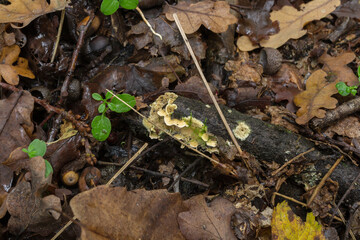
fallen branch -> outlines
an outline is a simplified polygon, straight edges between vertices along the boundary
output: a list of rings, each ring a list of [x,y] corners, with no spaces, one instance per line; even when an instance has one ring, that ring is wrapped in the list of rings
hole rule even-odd
[[[328,165],[333,165],[337,159],[341,158],[341,153],[325,144],[318,144],[281,127],[273,125],[224,106],[220,106],[228,122],[230,127],[233,131],[240,123],[249,127],[251,133],[244,139],[239,141],[241,148],[246,151],[255,156],[257,160],[269,163],[275,162],[281,165],[300,154],[314,148],[314,151],[309,152],[302,157],[306,159],[306,163],[314,163],[315,168],[317,173],[321,173],[321,179],[328,171]],[[178,96],[174,103],[177,107],[172,116],[178,119],[185,117],[192,116],[201,121],[206,123],[209,132],[213,134],[218,138],[222,138],[226,141],[231,141],[223,124],[216,111],[215,107],[207,105],[199,101]],[[338,197],[342,196],[360,171],[359,168],[351,163],[344,161],[344,163],[339,164],[330,177],[333,180],[337,181],[340,186]],[[147,131],[142,123],[142,118],[134,114],[128,114],[124,117],[128,123],[135,131],[138,134],[148,135]],[[352,193],[347,198],[350,204],[360,200],[360,189],[353,189]],[[145,110],[144,115],[149,116],[149,110]]]

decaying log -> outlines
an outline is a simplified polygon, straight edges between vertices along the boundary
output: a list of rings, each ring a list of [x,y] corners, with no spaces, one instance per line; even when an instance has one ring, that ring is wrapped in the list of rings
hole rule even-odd
[[[328,172],[329,166],[333,164],[341,155],[341,153],[324,144],[318,145],[311,141],[297,134],[278,126],[273,125],[224,106],[221,106],[222,110],[231,128],[235,129],[241,121],[249,126],[251,133],[243,140],[237,140],[242,149],[252,154],[260,161],[265,161],[269,163],[274,161],[281,165],[296,156],[314,147],[315,150],[305,155],[306,163],[313,162],[317,173],[321,173],[321,177]],[[204,122],[206,119],[206,124],[209,132],[226,140],[231,141],[225,128],[214,106],[210,106],[196,100],[186,98],[179,96],[174,103],[177,107],[172,116],[178,119],[184,117],[191,116]],[[340,186],[338,196],[342,196],[360,171],[359,168],[347,160],[343,160],[343,162],[338,166],[330,177],[333,180],[338,182]],[[136,128],[137,133],[141,133],[148,132],[142,124],[142,119],[136,115],[130,114],[125,117],[129,122],[129,125]],[[360,188],[352,190],[346,200],[350,204],[360,200]],[[145,116],[149,116],[149,109],[142,112]]]

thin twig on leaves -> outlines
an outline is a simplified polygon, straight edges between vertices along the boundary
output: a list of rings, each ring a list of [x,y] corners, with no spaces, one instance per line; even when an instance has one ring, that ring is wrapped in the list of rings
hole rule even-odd
[[[61,17],[59,26],[55,44],[52,55],[51,60],[50,62],[53,63],[56,55],[57,50],[60,40],[60,38],[61,34],[64,21],[65,13],[65,9],[63,9],[61,13]]]
[[[189,51],[192,58],[196,66],[205,86],[220,117],[223,122],[226,129],[229,135],[237,149],[238,153],[239,152],[240,156],[242,155],[242,151],[240,146],[237,141],[229,125],[218,104],[214,95],[211,90],[209,85],[203,73],[190,44],[183,29],[179,20],[176,13],[174,13],[173,16],[176,24],[179,29],[180,32]],[[249,164],[245,158],[243,158],[243,160],[247,168],[252,171]]]

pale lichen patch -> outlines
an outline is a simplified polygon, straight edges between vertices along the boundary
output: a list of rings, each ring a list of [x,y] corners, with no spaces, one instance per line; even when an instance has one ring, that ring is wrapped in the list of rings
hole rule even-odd
[[[234,130],[233,128],[233,132],[235,136],[235,137],[242,141],[246,140],[246,138],[250,135],[251,131],[250,127],[244,122],[242,121],[238,121],[238,124]]]

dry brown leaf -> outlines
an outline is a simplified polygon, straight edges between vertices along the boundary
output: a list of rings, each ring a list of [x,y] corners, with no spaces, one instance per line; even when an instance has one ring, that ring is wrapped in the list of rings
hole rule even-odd
[[[341,136],[345,136],[351,138],[359,138],[360,136],[360,122],[358,118],[354,116],[350,116],[346,118],[338,121],[337,121],[335,125],[333,125],[326,130],[325,133],[327,136],[332,137],[335,133]]]
[[[186,203],[189,207],[189,211],[183,212],[179,214],[178,219],[180,229],[185,238],[189,240],[196,239],[237,239],[232,231],[230,224],[231,217],[236,211],[236,209],[231,202],[223,198],[217,198],[208,206],[203,195],[198,195],[186,201]]]
[[[27,168],[31,174],[31,183],[26,181],[19,182],[13,190],[8,194],[6,204],[8,211],[11,216],[8,223],[8,228],[11,233],[16,234],[20,233],[27,229],[31,232],[39,233],[45,236],[53,232],[57,226],[53,224],[60,217],[60,213],[62,209],[60,199],[54,195],[46,195],[45,190],[46,192],[47,187],[51,182],[52,174],[45,178],[45,170],[46,168],[44,159],[39,156],[30,159],[27,164]]]
[[[332,109],[336,108],[337,99],[330,97],[338,92],[335,86],[336,82],[327,82],[326,78],[327,74],[324,70],[317,70],[310,76],[306,83],[306,90],[295,96],[294,103],[300,108],[297,112],[297,117],[296,122],[301,125],[305,124],[314,117],[321,118],[325,117],[326,111],[320,108]]]
[[[207,0],[192,4],[185,2],[180,2],[176,7],[170,6],[165,9],[166,17],[169,21],[174,21],[173,13],[177,13],[179,19],[184,30],[186,34],[190,34],[196,32],[200,27],[202,25],[213,32],[218,33],[225,32],[228,28],[228,26],[237,22],[237,18],[230,13],[230,7],[228,3],[224,1],[219,1],[215,2]]]
[[[179,193],[169,193],[165,190],[158,190],[148,191],[141,189],[127,192],[126,188],[118,187],[112,188],[104,186],[100,186],[81,193],[77,195],[71,200],[70,205],[75,217],[77,217],[87,229],[98,234],[96,237],[93,233],[90,237],[90,233],[83,227],[81,238],[82,240],[87,239],[97,240],[102,239],[109,239],[113,240],[122,239],[184,239],[178,227],[177,216],[180,212],[187,211],[182,201]]]
[[[40,16],[48,13],[61,10],[68,6],[68,0],[6,0],[11,4],[0,4],[0,23],[10,23],[8,22],[17,23],[22,23],[22,27],[27,26],[31,21]]]
[[[340,4],[340,0],[315,0],[305,4],[300,5],[301,11],[299,11],[295,8],[290,6],[284,6],[281,10],[272,12],[270,18],[273,21],[278,21],[279,23],[280,30],[277,34],[269,36],[269,39],[260,41],[260,46],[265,47],[278,48],[284,44],[290,39],[297,39],[303,36],[308,32],[302,29],[306,24],[314,20],[318,20],[326,16],[335,10]],[[238,39],[237,44],[238,48],[243,51],[249,51],[254,49],[259,46],[253,46],[251,42],[247,36],[242,36]]]
[[[351,52],[345,52],[340,55],[335,57],[333,57],[325,53],[319,58],[319,62],[324,64],[323,69],[325,71],[330,74],[335,74],[337,78],[337,81],[341,81],[346,83],[350,86],[354,86],[359,84],[358,78],[357,77],[353,72],[351,68],[346,65],[350,63],[356,58],[355,53]]]
[[[242,81],[251,81],[256,83],[259,84],[261,80],[261,76],[262,72],[259,68],[256,68],[245,62],[245,63],[240,60],[235,61],[231,60],[229,60],[225,65],[225,70],[230,71],[232,71],[231,75],[228,79],[234,82],[235,82],[239,80]]]
[[[28,67],[28,62],[25,58],[19,57],[20,51],[20,47],[16,45],[11,46],[2,48],[2,52],[0,58],[0,82],[2,78],[8,83],[12,85],[17,85],[19,82],[19,75],[29,78],[34,79],[35,77],[34,75]],[[17,65],[13,65],[17,60]]]

